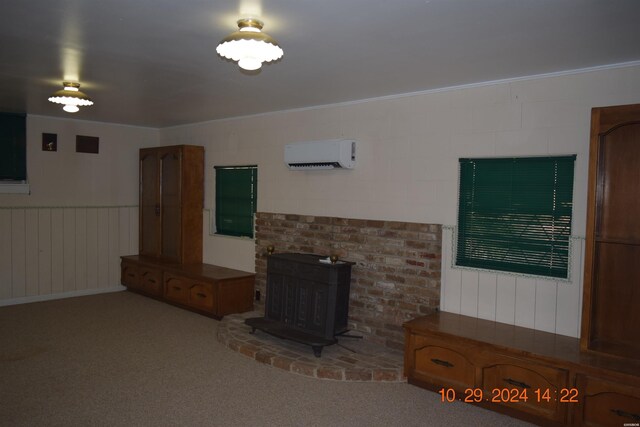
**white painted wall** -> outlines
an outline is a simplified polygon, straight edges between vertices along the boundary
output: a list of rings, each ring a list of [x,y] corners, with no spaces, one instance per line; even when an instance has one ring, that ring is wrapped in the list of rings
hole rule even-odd
[[[586,220],[586,198],[590,111],[592,107],[640,102],[640,66],[626,67],[510,81],[355,103],[210,122],[161,130],[161,145],[192,144],[205,146],[206,158],[205,208],[214,209],[214,165],[258,164],[258,210],[262,211],[392,220],[456,225],[458,158],[478,156],[519,156],[557,154],[577,154],[575,173],[572,280],[567,283],[451,269],[451,233],[446,229],[443,235],[443,253],[442,309],[577,337],[580,319],[582,255]],[[283,145],[294,141],[341,138],[355,138],[358,142],[358,166],[352,171],[288,171],[283,162]],[[204,261],[254,271],[254,244],[249,241],[209,235],[205,231]]]
[[[27,116],[27,171],[31,195],[0,194],[0,305],[120,289],[119,270],[119,256],[137,253],[138,229],[138,151],[140,147],[158,145],[159,131],[154,129],[36,116]],[[99,154],[75,153],[75,135],[99,136]],[[57,133],[58,152],[45,152],[41,150],[42,133]]]
[[[561,282],[455,269],[451,265],[451,228],[446,227],[443,234],[442,309],[572,336],[579,334],[584,241],[590,108],[640,102],[640,66],[635,66],[513,81],[341,105],[217,121],[161,130],[34,116],[28,116],[28,172],[32,195],[0,195],[0,304],[103,291],[118,288],[118,256],[137,252],[138,149],[145,146],[180,144],[204,145],[206,156],[204,261],[249,271],[254,271],[254,241],[210,235],[209,216],[214,208],[214,165],[258,164],[258,210],[263,211],[435,223],[451,226],[456,225],[458,157],[557,154],[577,154],[571,282]],[[358,140],[358,166],[353,171],[288,171],[283,162],[283,148],[288,142],[343,137]],[[100,155],[74,153],[77,134],[100,137]],[[58,133],[58,152],[41,152],[41,133]]]
[[[18,195],[0,194],[0,206],[93,206],[138,205],[138,148],[157,145],[159,138],[159,131],[155,129],[68,119],[63,119],[29,115],[27,119],[27,175],[31,191],[31,195]],[[99,154],[75,153],[76,135],[94,136],[99,138]],[[42,151],[42,133],[57,133],[57,152]]]

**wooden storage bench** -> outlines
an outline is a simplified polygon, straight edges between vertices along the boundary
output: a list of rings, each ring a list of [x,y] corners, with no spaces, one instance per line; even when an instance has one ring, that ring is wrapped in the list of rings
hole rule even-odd
[[[121,257],[121,283],[130,290],[206,315],[219,319],[228,314],[245,312],[253,310],[253,298],[255,274],[213,265],[200,263],[188,264],[182,264],[166,262],[153,258],[136,255]]]
[[[443,312],[405,322],[405,356],[404,369],[409,383],[438,392],[444,405],[453,400],[461,400],[542,425],[609,426],[640,422],[640,360],[625,360],[581,351],[578,339],[511,325]]]

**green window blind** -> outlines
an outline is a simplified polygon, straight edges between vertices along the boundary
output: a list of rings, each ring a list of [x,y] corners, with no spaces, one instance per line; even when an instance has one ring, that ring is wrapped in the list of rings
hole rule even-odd
[[[227,167],[215,166],[216,176],[216,234],[253,237],[253,221],[256,210],[257,192],[257,166],[239,166]]]
[[[574,166],[576,156],[478,159],[460,159],[460,184],[456,264],[462,266],[560,278],[568,278],[569,245],[571,233]]]
[[[26,180],[26,116],[23,114],[0,113],[0,180],[9,180],[22,181]]]

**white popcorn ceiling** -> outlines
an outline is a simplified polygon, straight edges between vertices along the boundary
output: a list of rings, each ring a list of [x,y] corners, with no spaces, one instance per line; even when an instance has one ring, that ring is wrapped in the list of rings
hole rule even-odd
[[[640,62],[640,0],[396,0],[245,0],[238,2],[218,0],[59,0],[7,0],[0,3],[0,111],[15,112],[160,128],[224,118],[355,101],[528,76]],[[285,56],[277,63],[265,64],[259,73],[245,73],[234,63],[221,58],[214,52],[219,40],[236,30],[235,20],[248,16],[260,17],[265,23],[264,30],[280,42]],[[64,78],[80,81],[83,89],[96,103],[74,114],[64,113],[60,107],[47,101],[49,95],[60,88]]]

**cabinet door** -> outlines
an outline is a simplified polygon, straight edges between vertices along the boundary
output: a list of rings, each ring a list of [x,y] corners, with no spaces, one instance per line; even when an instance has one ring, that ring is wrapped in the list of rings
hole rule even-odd
[[[142,290],[147,293],[154,296],[161,296],[163,292],[162,277],[162,271],[157,269],[143,266],[139,268],[139,275],[140,285]]]
[[[640,278],[640,166],[640,105],[599,108],[593,110],[590,159],[587,234],[585,262],[584,295],[582,348],[634,359],[640,352],[640,293],[636,291]]]
[[[162,149],[159,154],[160,168],[160,201],[161,223],[161,257],[180,262],[182,245],[181,224],[182,224],[181,211],[181,150],[177,147],[169,147],[171,148]]]
[[[155,149],[144,149],[140,151],[139,174],[139,195],[140,199],[139,206],[140,225],[139,234],[139,252],[141,255],[156,256],[160,255],[160,216],[159,193],[159,173],[157,153]]]
[[[459,396],[463,396],[466,389],[476,387],[476,369],[471,356],[477,349],[470,347],[457,346],[448,340],[442,340],[432,337],[426,337],[414,334],[409,334],[406,352],[406,373],[410,381],[416,380],[430,384],[432,388],[453,388],[458,392]]]
[[[567,391],[568,375],[567,370],[532,363],[525,360],[506,358],[496,363],[489,360],[482,370],[482,384],[484,396],[495,403],[555,421],[562,422],[566,419],[567,405],[575,404],[562,402],[563,393]]]
[[[188,305],[190,297],[190,292],[191,280],[187,278],[174,275],[170,273],[165,273],[164,278],[164,298],[170,301]]]
[[[164,296],[167,300],[193,308],[199,311],[205,311],[209,313],[215,314],[217,310],[217,302],[215,284],[199,281],[188,277],[176,275],[172,273],[165,273],[164,278]]]
[[[123,261],[121,263],[121,281],[122,285],[132,289],[140,289],[139,273],[139,269],[137,264]]]
[[[209,283],[194,282],[191,285],[189,291],[189,305],[193,307],[213,313],[215,310],[215,301],[214,286]]]
[[[577,382],[580,393],[579,399],[580,403],[576,412],[576,425],[593,426],[636,425],[640,422],[640,389],[635,387],[617,382],[612,382],[597,378],[579,375]]]

